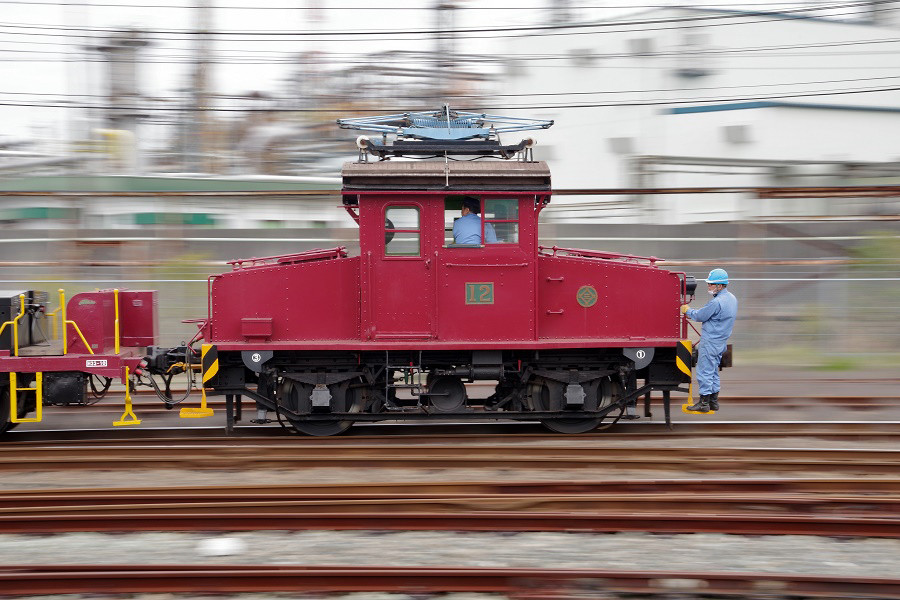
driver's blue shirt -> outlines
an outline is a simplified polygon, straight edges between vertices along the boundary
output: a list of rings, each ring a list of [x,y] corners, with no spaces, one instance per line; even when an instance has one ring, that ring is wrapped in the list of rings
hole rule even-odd
[[[454,244],[481,244],[481,218],[472,212],[455,220],[453,228]],[[497,243],[496,233],[491,223],[485,223],[485,237],[487,243]]]

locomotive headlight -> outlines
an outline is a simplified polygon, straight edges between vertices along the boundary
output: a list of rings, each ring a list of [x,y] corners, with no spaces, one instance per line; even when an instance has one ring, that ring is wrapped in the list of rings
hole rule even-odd
[[[697,283],[694,277],[687,275],[685,278],[685,291],[687,296],[694,296],[697,285]]]

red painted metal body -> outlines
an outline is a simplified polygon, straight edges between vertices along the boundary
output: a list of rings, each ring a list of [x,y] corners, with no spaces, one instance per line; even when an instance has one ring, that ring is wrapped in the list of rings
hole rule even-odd
[[[353,191],[358,214],[350,209],[360,226],[360,257],[349,257],[342,248],[233,263],[233,271],[210,279],[210,317],[203,329],[205,340],[223,350],[331,350],[356,351],[394,349],[433,350],[675,346],[687,333],[678,309],[682,299],[684,275],[658,268],[657,259],[586,251],[538,248],[538,215],[550,196],[545,190],[476,189],[460,191],[402,189],[371,189]],[[483,203],[485,218],[497,232],[499,242],[461,248],[452,243],[450,197],[462,194],[477,196]]]
[[[119,352],[116,354],[116,292],[112,289],[77,294],[68,299],[65,318],[78,326],[66,325],[65,332],[67,341],[64,355],[62,345],[20,347],[19,356],[12,356],[9,351],[0,351],[0,372],[34,373],[39,372],[81,372],[125,381],[124,367],[128,366],[132,374],[146,352],[146,347],[156,345],[158,328],[157,313],[157,292],[153,290],[118,290]],[[90,346],[90,350],[85,347],[78,330]]]
[[[67,303],[67,320],[75,322],[95,353],[112,353],[115,348],[116,293],[113,289],[75,294]],[[143,347],[155,344],[158,333],[158,326],[156,317],[157,295],[156,290],[118,290],[120,347]],[[89,353],[74,327],[66,327],[68,351],[74,353]]]

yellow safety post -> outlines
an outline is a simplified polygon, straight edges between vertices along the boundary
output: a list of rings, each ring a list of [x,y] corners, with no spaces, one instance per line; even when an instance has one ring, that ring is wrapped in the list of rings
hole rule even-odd
[[[214,412],[212,408],[208,408],[205,388],[201,388],[201,405],[199,408],[189,407],[185,407],[180,410],[180,418],[201,418],[213,416]]]
[[[119,355],[120,347],[120,331],[119,308],[119,302],[118,298],[119,290],[114,288],[115,324],[114,322],[115,347],[115,354]]]
[[[59,334],[57,330],[58,326],[58,317],[57,313],[60,311],[61,307],[60,307],[45,314],[52,319],[51,332],[52,330],[52,339],[54,340],[58,339]]]
[[[212,416],[214,413],[213,409],[207,407],[207,403],[205,387],[206,382],[216,376],[219,367],[217,353],[217,346],[210,344],[203,344],[201,350],[201,366],[202,370],[201,379],[201,406],[198,408],[185,407],[180,410],[180,417],[185,418],[200,418]]]
[[[66,316],[64,289],[58,288],[62,318],[63,355],[67,355],[67,327],[70,325],[74,327],[77,334],[84,344],[90,354],[94,354],[94,352],[88,343],[77,324],[73,321],[68,320]],[[118,343],[118,336],[116,340]]]
[[[129,367],[125,366],[125,383],[126,387],[125,394],[125,410],[120,420],[113,422],[113,426],[119,426],[138,425],[142,422],[137,417],[133,411],[132,402],[130,394],[130,384]]]
[[[42,418],[42,372],[36,372],[35,387],[29,387],[19,388],[17,385],[17,376],[16,372],[9,372],[10,385],[9,389],[10,401],[10,422],[15,423],[28,423],[41,422]],[[34,391],[36,395],[35,400],[35,417],[29,418],[18,418],[18,404],[17,400],[19,391]]]
[[[63,346],[63,355],[67,354],[66,313],[65,294],[63,288],[58,288],[61,317],[61,334]]]

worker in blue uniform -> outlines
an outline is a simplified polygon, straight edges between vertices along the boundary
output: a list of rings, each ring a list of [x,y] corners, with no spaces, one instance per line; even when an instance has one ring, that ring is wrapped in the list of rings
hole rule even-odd
[[[481,232],[480,203],[477,198],[467,196],[462,199],[461,217],[456,219],[453,226],[454,244],[481,244]],[[497,239],[495,231],[491,223],[485,223],[484,228],[484,232],[486,243],[497,243]]]
[[[700,398],[686,410],[701,412],[717,411],[719,407],[718,398],[720,387],[718,367],[735,322],[738,305],[737,298],[726,288],[729,282],[728,273],[723,269],[717,268],[710,271],[707,279],[708,293],[713,297],[706,305],[698,309],[692,309],[686,304],[681,306],[681,312],[691,319],[702,323],[701,339],[698,346],[697,376],[700,392]]]

